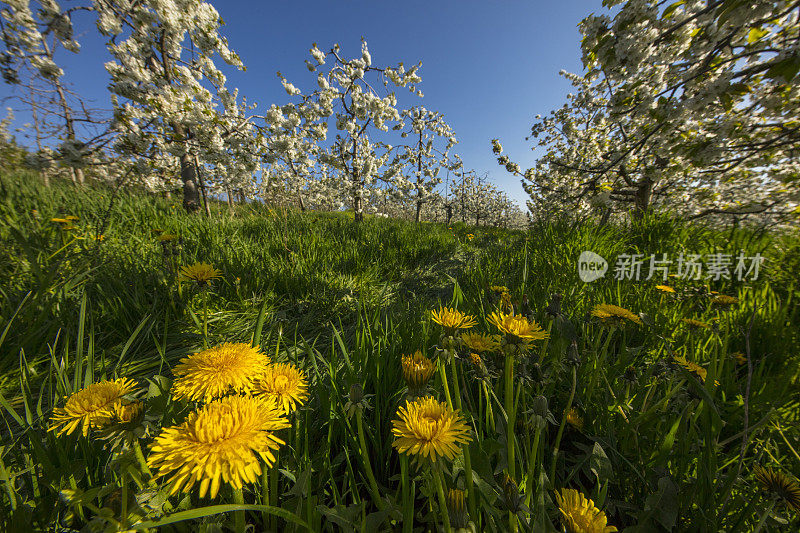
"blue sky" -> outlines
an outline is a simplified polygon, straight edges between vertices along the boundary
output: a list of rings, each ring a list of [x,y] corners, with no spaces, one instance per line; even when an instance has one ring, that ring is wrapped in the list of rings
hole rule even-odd
[[[443,113],[460,140],[454,151],[460,154],[466,166],[484,174],[523,206],[526,196],[518,180],[497,164],[489,140],[498,137],[509,156],[525,168],[533,164],[538,154],[530,150],[532,143],[524,140],[537,113],[544,115],[563,104],[570,85],[558,73],[560,69],[581,72],[578,22],[592,12],[603,12],[600,0],[525,1],[513,0],[494,1],[406,0],[402,2],[309,0],[301,2],[219,0],[213,3],[227,24],[222,31],[247,67],[247,72],[226,71],[229,87],[239,87],[240,94],[259,104],[258,112],[265,112],[271,103],[282,104],[290,101],[275,73],[279,70],[302,90],[314,88],[316,75],[307,71],[304,62],[313,41],[324,51],[339,42],[344,58],[360,57],[360,37],[367,39],[374,66],[393,66],[402,61],[407,67],[421,61],[422,98],[399,96],[401,105],[420,105]],[[57,59],[67,72],[66,78],[75,92],[91,100],[97,108],[109,108],[106,73],[102,64],[109,59],[102,42],[86,19],[75,18],[77,37],[83,47],[78,57],[64,51]],[[11,87],[0,84],[0,98],[13,94]],[[17,112],[18,126],[30,119],[23,113]]]

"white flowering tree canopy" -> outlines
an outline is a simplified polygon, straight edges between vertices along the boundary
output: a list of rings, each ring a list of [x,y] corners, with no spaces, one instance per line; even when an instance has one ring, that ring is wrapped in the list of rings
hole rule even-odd
[[[567,75],[578,89],[566,105],[532,127],[532,135],[546,151],[533,169],[523,172],[507,159],[499,160],[510,171],[521,175],[534,205],[559,191],[568,191],[569,202],[599,197],[585,206],[628,202],[640,212],[653,205],[667,207],[689,217],[764,214],[778,219],[794,210],[799,199],[800,167],[794,152],[800,137],[800,86],[797,75],[800,70],[800,13],[796,2],[777,0],[740,0],[659,2],[650,0],[604,0],[604,6],[615,9],[616,15],[591,15],[581,22],[584,77]]]
[[[65,73],[53,60],[52,50],[48,46],[46,38],[51,35],[65,49],[77,53],[81,47],[73,37],[73,27],[69,12],[65,12],[55,0],[43,0],[34,5],[28,0],[6,0],[0,12],[2,23],[0,27],[0,37],[3,43],[3,49],[0,53],[0,71],[6,83],[15,84],[20,82],[20,69],[26,64],[31,65],[44,79],[56,80]]]
[[[327,176],[337,178],[339,188],[348,191],[348,202],[353,209],[357,221],[362,219],[368,193],[381,182],[395,188],[405,188],[404,178],[393,155],[394,147],[379,136],[381,132],[389,132],[389,124],[402,122],[395,95],[388,87],[406,88],[422,97],[416,86],[422,79],[417,75],[418,65],[406,70],[402,63],[396,67],[379,68],[374,66],[366,42],[362,39],[361,57],[348,60],[342,58],[338,44],[325,54],[314,44],[310,50],[311,60],[305,61],[309,71],[317,73],[317,89],[306,95],[279,73],[282,84],[289,96],[301,96],[303,102],[296,106],[273,111],[268,117],[273,133],[276,128],[289,128],[285,136],[272,137],[278,141],[270,143],[270,152],[275,160],[294,161],[306,165],[297,158],[299,148],[309,146],[308,142],[327,140],[327,147],[319,150],[316,164],[328,167]],[[384,85],[385,94],[380,94],[376,88],[378,84]],[[332,139],[326,132],[335,128],[336,134]],[[302,171],[299,178],[300,187],[307,171]]]
[[[115,146],[120,153],[138,156],[145,154],[170,154],[181,161],[181,178],[184,184],[184,206],[191,211],[199,207],[192,156],[218,170],[218,178],[228,184],[240,184],[249,179],[256,168],[263,136],[256,134],[251,118],[246,117],[246,103],[238,104],[238,92],[225,89],[226,78],[213,61],[216,55],[230,66],[243,70],[244,65],[219,32],[222,20],[211,4],[197,0],[144,0],[121,7],[114,3],[95,1],[98,30],[109,38],[108,48],[114,59],[105,65],[111,77],[110,87],[114,109],[114,126],[119,133]]]
[[[449,158],[449,152],[457,142],[454,132],[441,113],[428,110],[421,106],[415,106],[400,113],[404,123],[396,125],[394,129],[401,131],[401,137],[410,141],[397,146],[395,165],[399,165],[412,176],[408,185],[409,196],[416,204],[415,220],[419,223],[423,203],[430,198],[435,187],[441,183],[440,172],[442,168],[455,168],[455,164]]]
[[[4,1],[0,13],[0,71],[5,82],[15,88],[14,98],[31,110],[35,123],[36,142],[39,150],[27,160],[34,169],[41,170],[50,167],[55,160],[69,168],[75,182],[83,183],[83,173],[81,169],[88,164],[98,164],[99,160],[91,145],[100,143],[102,134],[85,141],[79,139],[75,124],[78,119],[85,125],[96,123],[95,119],[79,96],[67,90],[63,81],[64,71],[56,62],[56,53],[65,50],[71,53],[79,53],[80,45],[73,37],[72,12],[90,8],[86,6],[72,7],[66,10],[54,0],[40,0],[34,3],[28,0]],[[58,142],[54,148],[42,146],[43,138]]]

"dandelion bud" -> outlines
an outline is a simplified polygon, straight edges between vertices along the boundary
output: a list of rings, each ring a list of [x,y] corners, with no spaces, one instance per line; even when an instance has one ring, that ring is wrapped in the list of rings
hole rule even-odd
[[[568,352],[568,363],[576,366],[581,364],[581,359],[577,344],[577,342],[573,340],[570,345]]]
[[[555,317],[561,315],[560,307],[563,296],[559,293],[556,293],[551,296],[551,300],[546,309],[546,311],[550,316]]]
[[[447,496],[447,507],[452,529],[453,528],[466,528],[468,524],[469,518],[466,507],[465,500],[465,491],[454,489],[449,489]]]
[[[536,383],[540,384],[544,382],[544,375],[542,371],[540,363],[533,363],[530,368],[531,370],[531,379]]]
[[[637,380],[636,368],[632,366],[628,366],[625,371],[623,375],[623,380],[630,384],[635,384]]]
[[[536,415],[545,418],[548,412],[548,401],[546,397],[542,395],[539,395],[534,398],[532,402],[532,412]]]
[[[362,401],[364,396],[363,393],[363,389],[361,385],[356,383],[350,387],[349,396],[349,401],[354,404],[358,404]]]
[[[527,507],[523,504],[524,496],[520,494],[519,489],[516,482],[506,474],[504,474],[504,478],[501,485],[503,490],[501,504],[504,509],[515,514],[518,512],[527,510]]]
[[[422,354],[421,351],[417,351],[412,355],[404,355],[402,358],[402,373],[411,394],[418,395],[425,389],[430,379],[435,371],[435,364],[427,357]]]

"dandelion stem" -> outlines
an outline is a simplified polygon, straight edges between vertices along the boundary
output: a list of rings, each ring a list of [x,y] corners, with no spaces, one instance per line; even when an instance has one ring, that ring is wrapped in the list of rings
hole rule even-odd
[[[124,470],[122,474],[121,501],[121,509],[120,513],[121,523],[121,527],[123,530],[127,529],[128,523],[128,508],[128,489],[127,476]]]
[[[443,524],[444,533],[452,533],[447,505],[443,488],[443,475],[441,465],[437,464],[433,472],[433,477],[436,487]]]
[[[265,465],[261,472],[261,505],[269,505],[269,468]],[[262,521],[264,525],[264,528],[268,528],[270,517],[269,513],[265,513]]]
[[[208,313],[208,300],[207,291],[203,289],[203,345],[204,349],[208,349],[208,335],[207,331]]]
[[[570,394],[568,401],[564,409],[558,432],[554,443],[552,463],[550,473],[550,480],[551,486],[555,486],[555,474],[560,442],[562,437],[567,418],[567,414],[571,408],[575,393],[576,387],[576,366],[572,365],[572,382]]]
[[[505,398],[504,396],[507,422],[506,430],[507,450],[507,471],[510,479],[515,480],[515,412],[513,383],[514,371],[514,355],[513,351],[509,351],[506,355],[505,362]],[[518,528],[517,518],[515,513],[509,511],[509,525],[512,532],[516,532]]]
[[[505,374],[504,378],[505,394],[504,396],[507,421],[506,435],[507,443],[507,470],[509,475],[513,480],[515,477],[515,465],[514,432],[515,419],[514,406],[513,376],[514,368],[514,357],[513,353],[507,353],[505,360]]]
[[[403,517],[403,533],[411,533],[413,530],[413,517],[412,496],[409,489],[408,462],[408,458],[407,454],[400,454],[401,470],[402,501]]]
[[[270,506],[274,507],[278,507],[278,471],[276,466],[275,469],[269,477],[269,488]],[[270,520],[271,529],[276,530],[277,526],[277,515],[271,515]]]
[[[385,506],[381,498],[377,483],[372,470],[363,430],[363,410],[358,407],[356,416],[357,428],[360,449],[362,460],[372,495],[374,501],[379,510],[383,510]]]
[[[486,408],[487,424],[492,431],[496,430],[496,428],[493,413],[492,404],[489,391],[488,385],[483,381],[483,389],[486,399]]]
[[[468,495],[469,511],[474,520],[477,520],[477,516],[474,493],[471,460],[469,449],[469,445],[465,444],[463,448],[465,472],[467,491]],[[456,407],[461,412],[462,408],[458,371],[455,359],[451,363],[451,370],[454,383],[454,392],[456,400]]]
[[[533,486],[536,475],[540,436],[541,430],[538,424],[536,426],[533,443],[529,455],[528,470],[526,482],[526,492],[525,505],[529,507],[532,499],[533,491]]]
[[[445,367],[445,364],[449,361],[445,361],[445,358],[440,357],[439,360],[438,365],[442,382],[442,384],[445,394],[446,400],[450,409],[453,409],[453,403],[449,389]],[[447,356],[445,357],[449,356],[449,352],[446,349],[442,352]]]
[[[234,515],[235,529],[236,533],[245,533],[245,514],[244,510],[238,510],[234,511]],[[233,499],[235,504],[240,505],[244,505],[243,493],[241,488],[233,489]]]

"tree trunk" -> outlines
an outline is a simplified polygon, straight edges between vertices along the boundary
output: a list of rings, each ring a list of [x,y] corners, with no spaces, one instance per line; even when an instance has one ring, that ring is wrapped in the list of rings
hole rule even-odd
[[[188,153],[184,153],[180,158],[181,172],[181,179],[183,182],[183,207],[187,212],[192,213],[200,209],[200,201],[199,190],[196,184],[197,177],[195,173],[195,168]]]
[[[195,153],[194,158],[195,170],[198,180],[202,194],[203,205],[206,216],[209,217],[211,216],[210,206],[209,206],[205,184],[200,171],[199,160],[197,155]]]
[[[603,213],[600,220],[599,225],[601,227],[605,226],[607,224],[611,214],[612,214],[612,208],[608,207]]]
[[[63,87],[57,78],[54,84],[59,97],[67,132],[67,138],[76,143],[76,136],[74,126],[74,122],[72,117],[70,108],[67,101]],[[71,167],[71,175],[73,182],[82,187],[85,183],[85,178],[82,169]],[[48,57],[52,60],[52,54],[46,39],[42,38],[41,42]]]
[[[419,136],[417,156],[418,154],[417,185],[416,190],[417,194],[416,205],[416,211],[415,222],[419,224],[422,205],[422,199],[423,189],[421,181],[422,179],[421,169],[422,165],[422,144],[423,136],[420,130]]]
[[[37,152],[42,152],[42,145],[41,138],[42,136],[37,111],[37,106],[34,100],[33,86],[31,84],[30,89],[31,110],[33,119],[33,124],[36,136]],[[38,171],[38,172],[44,183],[45,187],[49,187],[50,183],[47,169],[43,169]]]
[[[225,187],[226,191],[227,201],[229,208],[230,211],[232,212],[234,209],[232,196],[232,192],[229,186],[227,184]]]
[[[362,200],[361,195],[356,195],[354,198],[354,221],[359,222],[363,221]]]
[[[634,215],[634,220],[641,220],[646,212],[649,206],[651,198],[653,186],[653,180],[647,176],[643,176],[641,180],[638,184],[634,199],[635,204]]]
[[[353,189],[353,196],[354,222],[359,223],[363,220],[362,203],[361,188],[362,184],[361,179],[355,165],[357,158],[357,143],[354,137],[352,148],[352,175],[354,188]]]

